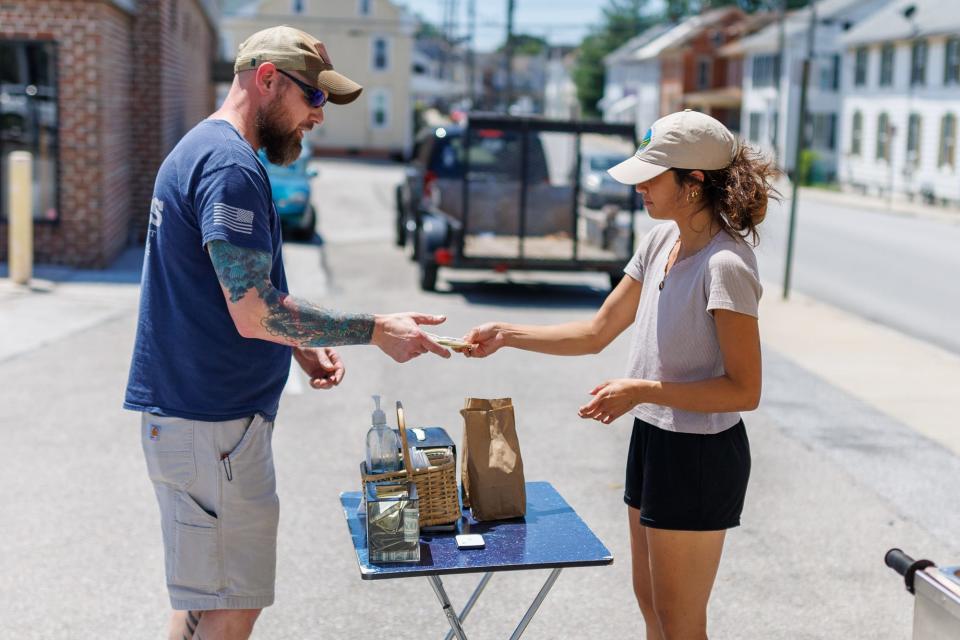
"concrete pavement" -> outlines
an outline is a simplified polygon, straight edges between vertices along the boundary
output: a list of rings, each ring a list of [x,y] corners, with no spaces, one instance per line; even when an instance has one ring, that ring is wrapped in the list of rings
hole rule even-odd
[[[712,636],[719,638],[908,638],[912,601],[881,560],[886,547],[896,546],[945,564],[960,560],[959,521],[954,509],[960,475],[960,444],[950,428],[960,373],[960,357],[799,295],[784,303],[775,284],[768,282],[761,315],[766,387],[761,409],[747,417],[755,464],[743,527],[731,532],[711,607]],[[134,416],[119,409],[135,320],[138,251],[105,273],[44,269],[40,292],[21,290],[2,280],[0,296],[0,389],[4,389],[6,462],[0,469],[5,536],[0,537],[0,612],[5,638],[155,637],[165,608],[155,505],[141,465]],[[607,429],[581,423],[570,415],[587,388],[603,378],[622,375],[623,337],[599,357],[562,360],[562,376],[556,358],[511,352],[483,362],[424,358],[400,367],[368,348],[344,349],[349,377],[338,391],[321,394],[287,389],[275,445],[282,502],[278,603],[262,617],[258,638],[331,638],[356,636],[384,618],[376,603],[402,604],[409,625],[395,631],[402,638],[443,635],[444,623],[425,580],[368,584],[360,581],[336,505],[336,492],[353,487],[370,389],[404,399],[416,422],[447,425],[457,440],[456,412],[463,395],[513,395],[519,410],[528,480],[550,479],[615,554],[614,567],[565,572],[526,634],[533,639],[634,635],[639,624],[629,585],[629,555],[622,503],[622,452],[629,437],[628,420]],[[376,194],[366,198],[349,181],[389,183],[380,170],[354,175],[329,163],[321,176],[352,194],[351,217],[324,218],[332,280],[321,272],[316,247],[289,244],[285,250],[292,290],[336,308],[387,310],[410,308],[449,314],[449,334],[491,318],[548,323],[588,315],[602,299],[603,278],[585,278],[580,287],[512,288],[461,278],[444,292],[427,295],[414,289],[414,266],[389,244],[389,213]],[[466,626],[472,638],[507,637],[544,575],[505,574],[496,576]],[[475,579],[468,576],[447,581],[455,606],[463,603]]]

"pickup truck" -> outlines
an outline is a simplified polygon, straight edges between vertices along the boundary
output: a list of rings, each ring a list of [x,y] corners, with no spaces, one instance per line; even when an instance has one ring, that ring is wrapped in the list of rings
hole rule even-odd
[[[631,187],[620,185],[620,192],[607,195],[600,207],[580,183],[591,173],[582,169],[587,158],[605,158],[611,166],[634,152],[636,141],[632,125],[481,114],[470,114],[462,125],[436,126],[418,136],[414,158],[397,193],[397,245],[412,244],[421,288],[434,291],[440,269],[489,269],[501,273],[513,270],[536,271],[595,271],[607,273],[613,287],[622,276],[622,268],[634,252],[633,220],[639,200]]]

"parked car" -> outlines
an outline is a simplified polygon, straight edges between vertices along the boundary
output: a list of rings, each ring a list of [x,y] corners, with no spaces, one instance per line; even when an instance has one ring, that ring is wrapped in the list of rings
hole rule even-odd
[[[631,203],[631,188],[616,181],[608,174],[608,170],[623,160],[625,156],[606,153],[592,153],[585,150],[581,162],[581,192],[584,204],[590,209],[599,209],[608,204],[614,204],[626,209]],[[636,199],[638,206],[642,208],[642,199]]]
[[[464,127],[459,125],[427,127],[417,135],[412,159],[406,168],[404,180],[396,187],[396,244],[401,247],[415,237],[420,219],[419,212],[432,208],[442,209],[446,214],[458,219],[462,217],[463,183],[465,162],[463,143]],[[521,135],[518,131],[494,129],[476,129],[474,133],[470,162],[471,180],[483,179],[484,183],[480,188],[472,187],[470,195],[471,230],[478,233],[491,232],[504,228],[496,217],[516,216],[503,208],[502,201],[506,196],[514,206],[519,200],[522,168],[521,149]],[[543,147],[538,136],[534,134],[528,139],[526,175],[530,198],[545,196],[541,192],[549,189],[549,176]],[[548,225],[553,232],[555,225],[544,216],[539,216],[525,232],[537,236],[536,225]],[[418,257],[418,247],[414,245],[413,259]]]
[[[317,169],[307,167],[311,155],[308,148],[305,144],[300,156],[292,165],[281,166],[270,163],[262,149],[258,154],[267,171],[272,188],[274,204],[280,219],[284,231],[289,233],[292,239],[309,242],[314,236],[316,223],[316,212],[312,202],[310,180],[318,175]]]

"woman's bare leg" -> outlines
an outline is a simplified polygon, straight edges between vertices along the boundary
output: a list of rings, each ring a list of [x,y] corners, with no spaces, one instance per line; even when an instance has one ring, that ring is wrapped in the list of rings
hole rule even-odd
[[[654,606],[650,567],[647,545],[646,528],[640,522],[640,513],[638,509],[628,506],[628,513],[631,545],[632,563],[633,589],[646,626],[646,640],[663,640]]]
[[[717,572],[722,552],[725,531],[676,531],[645,527],[652,584],[653,603],[663,640],[707,640],[707,605]]]

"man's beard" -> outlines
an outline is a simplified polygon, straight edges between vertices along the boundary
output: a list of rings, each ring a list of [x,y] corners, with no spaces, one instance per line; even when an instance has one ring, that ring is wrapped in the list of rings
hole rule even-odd
[[[255,123],[258,139],[261,146],[265,151],[268,161],[276,165],[287,166],[299,158],[301,151],[301,138],[296,129],[292,132],[283,128],[283,123],[289,120],[288,113],[281,104],[279,95],[265,107],[258,108]]]

